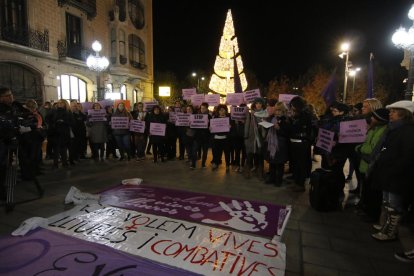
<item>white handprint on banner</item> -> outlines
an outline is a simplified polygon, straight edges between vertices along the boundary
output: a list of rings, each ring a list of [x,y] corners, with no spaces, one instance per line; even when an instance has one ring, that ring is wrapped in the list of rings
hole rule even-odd
[[[244,201],[244,207],[236,200],[232,200],[232,203],[228,205],[225,203],[220,201],[219,203],[223,210],[227,211],[231,218],[227,220],[223,221],[219,221],[208,219],[203,219],[201,222],[211,224],[217,224],[233,228],[238,230],[256,232],[262,230],[267,227],[268,223],[266,220],[265,214],[268,210],[266,206],[260,206],[260,212],[255,211],[249,201]]]

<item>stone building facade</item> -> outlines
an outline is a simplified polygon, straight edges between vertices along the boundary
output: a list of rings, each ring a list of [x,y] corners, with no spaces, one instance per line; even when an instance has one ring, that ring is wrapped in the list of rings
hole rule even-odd
[[[59,99],[75,99],[81,101],[96,101],[104,98],[127,99],[132,103],[151,100],[153,96],[154,71],[153,69],[152,0],[0,0],[0,85],[11,87],[17,100],[35,99],[40,103],[47,101],[55,101]],[[87,57],[94,53],[90,46],[96,39],[102,44],[101,56],[106,56],[110,62],[108,68],[101,72],[92,71],[86,64]]]

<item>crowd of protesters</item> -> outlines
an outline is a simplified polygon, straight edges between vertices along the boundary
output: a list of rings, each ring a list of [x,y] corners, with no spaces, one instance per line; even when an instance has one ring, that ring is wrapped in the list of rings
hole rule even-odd
[[[258,97],[247,106],[244,119],[233,119],[228,106],[221,104],[211,109],[206,102],[197,107],[178,99],[174,105],[166,108],[157,105],[146,111],[142,102],[136,103],[130,112],[122,102],[115,107],[93,103],[92,110],[105,110],[105,120],[94,121],[77,101],[60,100],[53,104],[47,102],[38,109],[36,101],[29,100],[23,105],[14,102],[11,90],[3,87],[0,91],[0,114],[3,118],[0,145],[0,169],[3,177],[7,160],[8,143],[14,136],[18,137],[24,162],[21,163],[22,178],[29,178],[41,172],[39,165],[43,158],[53,160],[53,168],[73,166],[86,157],[89,144],[92,159],[97,162],[112,158],[121,161],[145,161],[147,154],[152,154],[151,162],[158,163],[179,159],[187,161],[189,169],[206,168],[209,148],[212,153],[211,170],[215,171],[224,165],[226,173],[234,172],[242,173],[247,180],[254,176],[268,184],[280,187],[288,179],[284,175],[287,170],[291,174],[290,179],[296,184],[290,186],[293,192],[303,192],[312,170],[312,162],[315,154],[321,155],[321,167],[344,179],[351,181],[353,172],[357,183],[355,189],[351,191],[359,200],[356,206],[359,213],[371,219],[376,230],[372,237],[380,241],[395,240],[398,236],[398,226],[414,201],[414,171],[411,167],[414,163],[414,102],[401,100],[384,107],[378,99],[367,99],[352,106],[337,102],[332,103],[319,118],[314,107],[297,95],[287,104]],[[229,125],[225,131],[211,133],[209,124],[204,128],[193,128],[189,126],[177,126],[174,119],[177,113],[205,114],[209,121],[216,118],[228,118]],[[357,143],[339,143],[341,121],[366,120],[367,132],[365,141]],[[145,122],[145,132],[131,131],[129,127],[113,128],[111,120],[118,117]],[[331,131],[335,134],[333,146],[330,151],[316,147],[319,128]],[[23,117],[31,122],[23,125],[16,123],[17,132],[5,132],[5,122]],[[396,254],[397,258],[404,261],[414,261],[414,251],[410,250]],[[165,134],[161,135],[150,132],[150,124],[165,124]],[[349,174],[345,178],[344,169],[347,159],[349,164]],[[45,140],[48,144],[42,154],[42,147]]]

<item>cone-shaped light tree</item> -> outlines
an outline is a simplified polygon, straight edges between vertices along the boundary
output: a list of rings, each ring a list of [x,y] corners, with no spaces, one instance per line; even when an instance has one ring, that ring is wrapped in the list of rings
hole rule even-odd
[[[243,91],[247,88],[247,82],[246,77],[243,71],[243,63],[239,51],[237,39],[235,33],[231,10],[228,10],[224,28],[219,47],[219,52],[216,58],[214,66],[214,72],[210,80],[209,87],[214,92],[224,95],[235,92],[234,77],[236,73],[234,69],[237,68],[237,73],[238,73]],[[234,65],[236,60],[236,67]]]

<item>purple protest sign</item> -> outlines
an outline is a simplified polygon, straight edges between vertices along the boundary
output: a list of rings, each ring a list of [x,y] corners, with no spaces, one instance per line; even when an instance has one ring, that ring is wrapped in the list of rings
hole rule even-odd
[[[91,102],[83,102],[81,103],[84,114],[85,113],[87,113],[89,109],[90,110],[91,110],[93,105],[93,103]]]
[[[241,105],[244,101],[244,94],[242,93],[227,93],[226,98],[226,103],[229,105],[237,106]]]
[[[130,131],[140,133],[144,133],[145,131],[145,121],[137,120],[131,120],[130,123]]]
[[[334,145],[334,132],[321,128],[319,128],[316,146],[328,152],[331,152]]]
[[[190,128],[201,128],[205,129],[208,128],[208,124],[209,122],[208,118],[208,114],[190,114]]]
[[[147,112],[152,111],[153,106],[154,106],[158,105],[158,101],[150,101],[146,102],[143,102],[144,106],[144,110]]]
[[[196,94],[191,96],[191,104],[194,106],[200,106],[204,101],[204,94]]]
[[[366,138],[367,128],[367,123],[365,119],[359,119],[361,120],[344,121],[340,122],[340,131],[338,137],[338,143],[362,143],[364,142]]]
[[[111,125],[112,129],[129,129],[129,118],[127,117],[113,117],[115,116],[111,117]]]
[[[48,230],[40,228],[23,237],[0,237],[0,275],[120,275],[131,276],[144,274],[159,275],[196,275],[194,273],[155,262],[142,257],[132,256],[106,246],[68,236]]]
[[[184,100],[191,100],[191,96],[197,94],[196,92],[196,88],[188,88],[186,89],[182,89],[182,95]]]
[[[121,185],[105,191],[101,193],[101,204],[105,204],[156,215],[160,215],[193,222],[200,222],[212,225],[219,225],[223,227],[256,234],[267,237],[279,239],[284,231],[291,210],[290,206],[277,205],[261,202],[242,200],[238,200],[226,197],[210,195],[178,190],[169,189],[144,185]]]
[[[106,114],[106,110],[104,109],[95,110],[93,109],[89,109],[88,112],[88,120],[91,122],[103,121],[107,121]]]
[[[160,123],[155,123],[151,122],[150,125],[150,135],[159,136],[165,136],[166,130],[166,124]]]
[[[252,103],[256,98],[261,97],[259,89],[256,89],[252,90],[246,91],[242,94],[244,94],[244,99],[246,103]]]
[[[210,132],[213,133],[229,132],[230,130],[230,124],[229,117],[225,117],[223,118],[214,118],[210,120]]]
[[[190,114],[184,113],[176,113],[176,118],[175,125],[178,126],[189,126],[190,122]]]
[[[282,102],[283,102],[288,106],[290,102],[293,98],[298,96],[299,95],[291,94],[279,94],[279,101]]]
[[[247,107],[236,107],[232,106],[231,109],[231,119],[234,120],[244,120],[246,119],[247,111]]]
[[[114,104],[114,100],[109,99],[105,99],[97,102],[101,105],[101,106],[103,109],[107,106],[113,106]]]
[[[220,95],[218,94],[209,94],[205,95],[205,103],[206,101],[209,105],[210,106],[218,106],[220,103]]]

